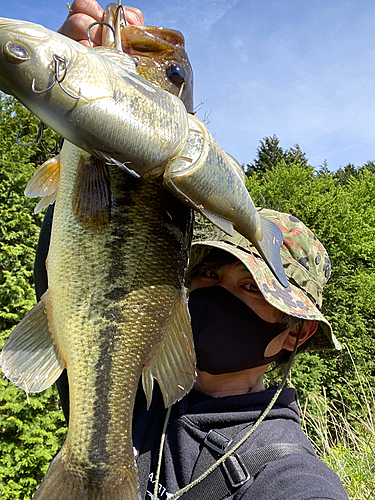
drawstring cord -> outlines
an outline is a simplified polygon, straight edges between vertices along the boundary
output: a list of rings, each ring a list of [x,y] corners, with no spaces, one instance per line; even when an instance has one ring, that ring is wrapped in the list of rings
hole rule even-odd
[[[157,468],[155,480],[154,495],[154,500],[157,500],[158,496],[159,479],[160,475],[161,465],[164,445],[166,432],[171,412],[172,406],[170,406],[167,411],[162,432],[161,440],[159,450],[159,452]]]

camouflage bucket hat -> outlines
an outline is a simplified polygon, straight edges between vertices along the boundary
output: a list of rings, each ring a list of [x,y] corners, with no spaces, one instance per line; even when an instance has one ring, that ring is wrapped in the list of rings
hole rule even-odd
[[[193,243],[189,263],[189,271],[197,265],[205,258],[213,247],[229,252],[240,260],[252,274],[265,300],[279,310],[289,315],[308,320],[315,320],[319,321],[319,326],[311,341],[310,349],[314,350],[335,349],[340,350],[341,346],[333,333],[329,322],[320,311],[322,303],[323,288],[329,278],[331,270],[329,257],[324,247],[312,232],[299,220],[291,215],[270,210],[264,209],[260,215],[276,223],[282,231],[284,236],[281,252],[281,258],[285,272],[290,284],[286,289],[278,282],[253,245],[237,232],[232,238],[220,232],[216,240],[206,241],[197,241]]]

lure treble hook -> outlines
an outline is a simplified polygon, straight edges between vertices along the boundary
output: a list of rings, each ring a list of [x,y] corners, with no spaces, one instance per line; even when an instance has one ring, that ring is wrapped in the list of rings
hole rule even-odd
[[[90,45],[92,45],[91,37],[90,36],[90,29],[96,25],[104,25],[111,29],[113,36],[114,40],[116,40],[116,34],[114,28],[109,23],[102,21],[96,21],[88,26],[86,33],[87,39]]]
[[[114,24],[115,34],[116,32],[115,39],[115,47],[117,50],[122,52],[121,30],[121,27],[128,26],[125,10],[119,1],[119,4],[117,8],[115,13]],[[122,16],[121,18],[121,14],[122,12]],[[123,24],[122,22],[123,19]]]
[[[72,94],[65,89],[62,84],[67,74],[68,67],[66,58],[57,54],[53,54],[54,66],[54,78],[51,84],[45,89],[41,90],[37,90],[35,87],[35,77],[32,81],[31,88],[32,92],[38,94],[42,94],[49,91],[54,87],[57,82],[59,87],[70,97],[77,100],[81,98],[81,90],[79,90],[78,96]]]
[[[40,122],[37,135],[37,136],[32,142],[26,143],[22,143],[18,140],[21,134],[20,130],[17,134],[16,138],[16,142],[18,145],[26,147],[26,146],[30,146],[35,144],[40,143],[44,150],[49,154],[55,155],[58,151],[59,147],[57,141],[53,150],[49,150],[44,144],[42,140],[45,128],[45,124],[41,121]],[[63,138],[60,142],[60,148],[61,150],[63,140]]]
[[[20,130],[17,134],[16,141],[16,142],[18,145],[23,146],[30,146],[40,142],[42,138],[44,130],[44,124],[41,120],[40,122],[36,139],[31,142],[27,143],[23,143],[19,142],[19,138],[21,134]]]

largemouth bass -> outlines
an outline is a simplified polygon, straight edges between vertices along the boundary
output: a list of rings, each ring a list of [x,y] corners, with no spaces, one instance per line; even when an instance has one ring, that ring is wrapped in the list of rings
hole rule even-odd
[[[287,288],[288,284],[280,256],[282,234],[278,226],[260,216],[246,188],[241,167],[224,152],[201,121],[188,114],[182,101],[175,95],[164,90],[166,84],[165,67],[149,66],[146,57],[137,57],[140,73],[150,70],[155,81],[158,70],[163,77],[159,87],[137,75],[132,57],[107,47],[95,51],[35,24],[0,18],[0,89],[13,95],[45,123],[74,144],[97,157],[126,170],[130,174],[149,180],[164,175],[164,186],[191,208],[199,212],[228,234],[234,235],[233,227],[251,241],[279,281]],[[145,54],[152,54],[151,42],[154,38],[161,47],[170,50],[171,43],[141,29],[135,31],[129,27],[130,41],[124,44],[132,54],[145,48]],[[191,73],[182,68],[186,72],[184,84],[174,85],[189,108],[192,101],[187,92],[191,85]],[[179,65],[168,63],[170,69]],[[177,72],[180,84],[182,74]]]
[[[69,382],[70,412],[68,435],[62,449],[53,461],[34,499],[57,500],[138,500],[139,496],[131,435],[134,400],[141,375],[148,405],[151,401],[154,377],[159,382],[166,407],[190,391],[195,378],[195,356],[183,283],[192,229],[192,211],[164,188],[161,177],[148,182],[132,177],[115,165],[108,165],[66,141],[59,156],[48,161],[37,170],[27,189],[28,195],[50,197],[57,191],[50,246],[46,265],[48,270],[48,289],[39,302],[13,331],[2,352],[0,361],[5,375],[26,391],[37,392],[44,390],[56,380],[63,369],[67,368]]]

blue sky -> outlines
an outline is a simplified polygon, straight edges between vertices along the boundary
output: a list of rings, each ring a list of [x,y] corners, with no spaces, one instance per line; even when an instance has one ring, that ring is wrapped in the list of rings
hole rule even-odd
[[[223,148],[237,158],[240,163],[252,163],[261,138],[275,134],[279,137],[284,150],[298,143],[312,164],[317,167],[327,160],[329,169],[334,170],[350,162],[358,166],[369,160],[375,160],[375,101],[373,97],[375,84],[375,2],[370,0],[150,0],[140,0],[133,5],[143,10],[146,24],[163,26],[178,29],[185,35],[187,50],[193,66],[195,78],[195,104],[203,103],[197,117],[203,119],[209,114],[209,128]],[[61,25],[67,13],[65,0],[24,0],[1,3],[0,16],[29,20],[55,30]]]

